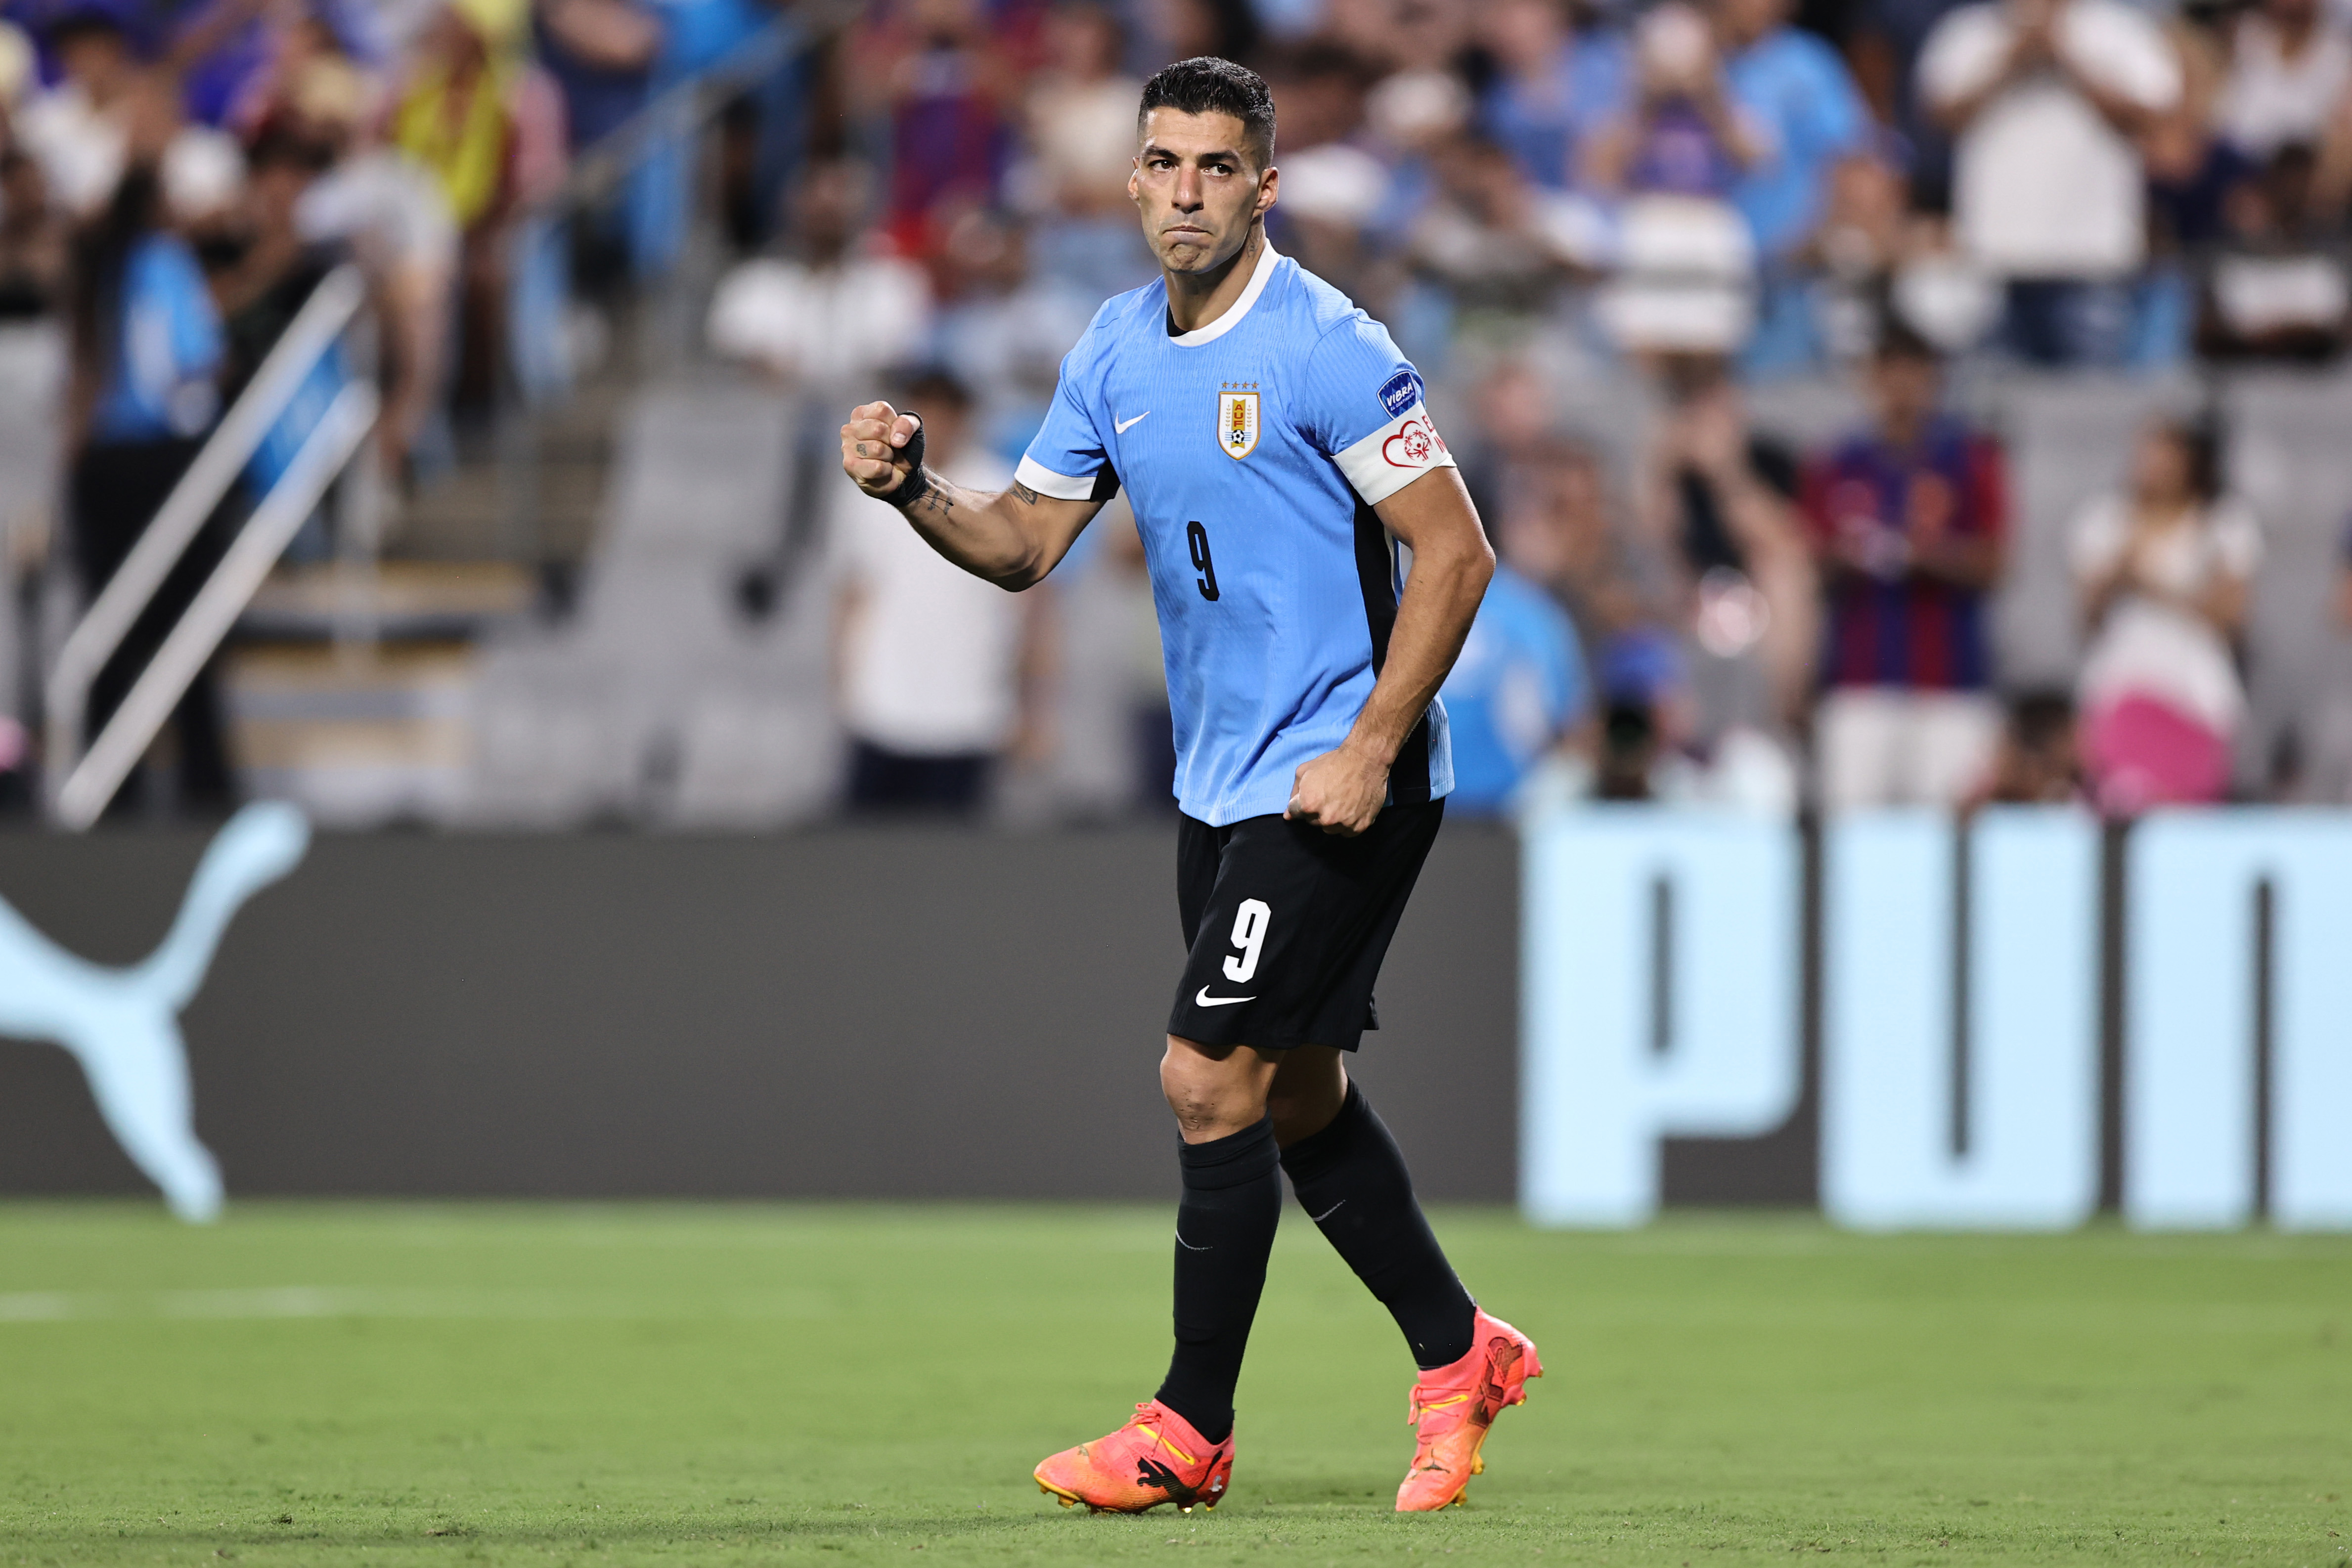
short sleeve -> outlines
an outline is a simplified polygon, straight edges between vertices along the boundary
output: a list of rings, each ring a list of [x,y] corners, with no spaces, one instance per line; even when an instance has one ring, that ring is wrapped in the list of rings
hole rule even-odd
[[[1427,413],[1422,380],[1383,328],[1359,311],[1324,334],[1308,355],[1293,417],[1315,448],[1331,457],[1366,504],[1375,506],[1432,469],[1454,466],[1454,459]]]
[[[2227,499],[2215,507],[2210,527],[2214,559],[2225,575],[2242,581],[2250,580],[2259,569],[2264,549],[2260,526],[2252,512],[2242,502]]]
[[[1924,44],[1916,74],[1920,95],[1931,104],[1946,105],[1968,97],[1990,82],[2005,57],[2008,29],[1991,5],[1975,5],[1953,12],[1937,25]]]
[[[2069,561],[2078,582],[2089,582],[2109,574],[2120,560],[2127,538],[2127,524],[2123,504],[2115,497],[2105,497],[2092,502],[2077,517],[2069,538]]]
[[[2106,88],[2147,112],[2168,111],[2179,102],[2183,89],[2183,68],[2174,45],[2155,23],[2122,5],[2111,5],[2080,11],[2081,24],[2069,27],[2065,36],[2071,58]]]
[[[1055,394],[1042,426],[1017,466],[1016,482],[1041,495],[1069,501],[1107,501],[1118,492],[1118,481],[1109,461],[1086,388],[1092,376],[1100,319],[1063,361]]]

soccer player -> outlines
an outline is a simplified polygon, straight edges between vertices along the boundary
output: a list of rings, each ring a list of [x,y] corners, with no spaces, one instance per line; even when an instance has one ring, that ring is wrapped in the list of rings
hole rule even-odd
[[[1534,1344],[1468,1296],[1423,1218],[1400,1150],[1342,1064],[1374,1019],[1373,980],[1436,831],[1453,777],[1440,685],[1461,648],[1494,566],[1478,518],[1424,407],[1422,382],[1378,323],[1268,246],[1264,219],[1277,199],[1274,105],[1264,80],[1237,64],[1202,57],[1167,67],[1144,88],[1130,190],[1163,279],[1108,301],[1063,365],[1056,397],[1009,491],[988,495],[952,485],[923,466],[920,417],[877,402],[857,407],[842,429],[844,470],[956,565],[1014,591],[1045,579],[1101,506],[1124,486],[1141,531],[1161,627],[1177,751],[1179,906],[1190,951],[1170,1019],[1160,1078],[1181,1132],[1172,1361],[1156,1396],[1109,1436],[1047,1458],[1034,1478],[1062,1502],[1121,1512],[1221,1500],[1234,1457],[1233,1398],[1280,1212],[1282,1171],[1323,1233],[1399,1322],[1421,1370],[1410,1403],[1419,1444],[1396,1507],[1428,1511],[1459,1501],[1492,1421],[1540,1370]],[[1395,539],[1412,551],[1402,588]]]

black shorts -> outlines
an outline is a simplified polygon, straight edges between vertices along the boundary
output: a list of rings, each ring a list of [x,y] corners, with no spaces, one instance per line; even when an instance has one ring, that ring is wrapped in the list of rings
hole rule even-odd
[[[1286,1048],[1311,1043],[1354,1051],[1363,1030],[1378,1028],[1372,992],[1380,967],[1442,820],[1444,801],[1386,806],[1369,832],[1349,839],[1277,816],[1255,817],[1221,828],[1182,816],[1178,848],[1178,898],[1190,954],[1168,1026],[1170,1033],[1204,1045]]]

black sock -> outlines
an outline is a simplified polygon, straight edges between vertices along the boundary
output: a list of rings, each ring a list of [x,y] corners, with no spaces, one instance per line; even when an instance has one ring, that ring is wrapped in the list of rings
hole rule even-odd
[[[1179,1146],[1184,1188],[1178,1210],[1174,1278],[1175,1348],[1167,1377],[1156,1396],[1211,1442],[1223,1442],[1234,1426],[1233,1398],[1283,1205],[1277,1151],[1270,1118],[1224,1138]]]
[[[1467,1354],[1473,1344],[1475,1307],[1442,1251],[1418,1205],[1402,1155],[1387,1128],[1351,1081],[1342,1108],[1328,1127],[1282,1151],[1281,1162],[1301,1203],[1324,1235],[1396,1320],[1423,1371],[1448,1365]]]

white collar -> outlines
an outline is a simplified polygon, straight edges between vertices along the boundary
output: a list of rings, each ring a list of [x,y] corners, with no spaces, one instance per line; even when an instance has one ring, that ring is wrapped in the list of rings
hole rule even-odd
[[[1172,337],[1170,340],[1177,346],[1191,348],[1202,346],[1218,339],[1239,324],[1249,312],[1265,288],[1280,257],[1269,242],[1265,245],[1248,281],[1237,300],[1215,319],[1192,330]]]

